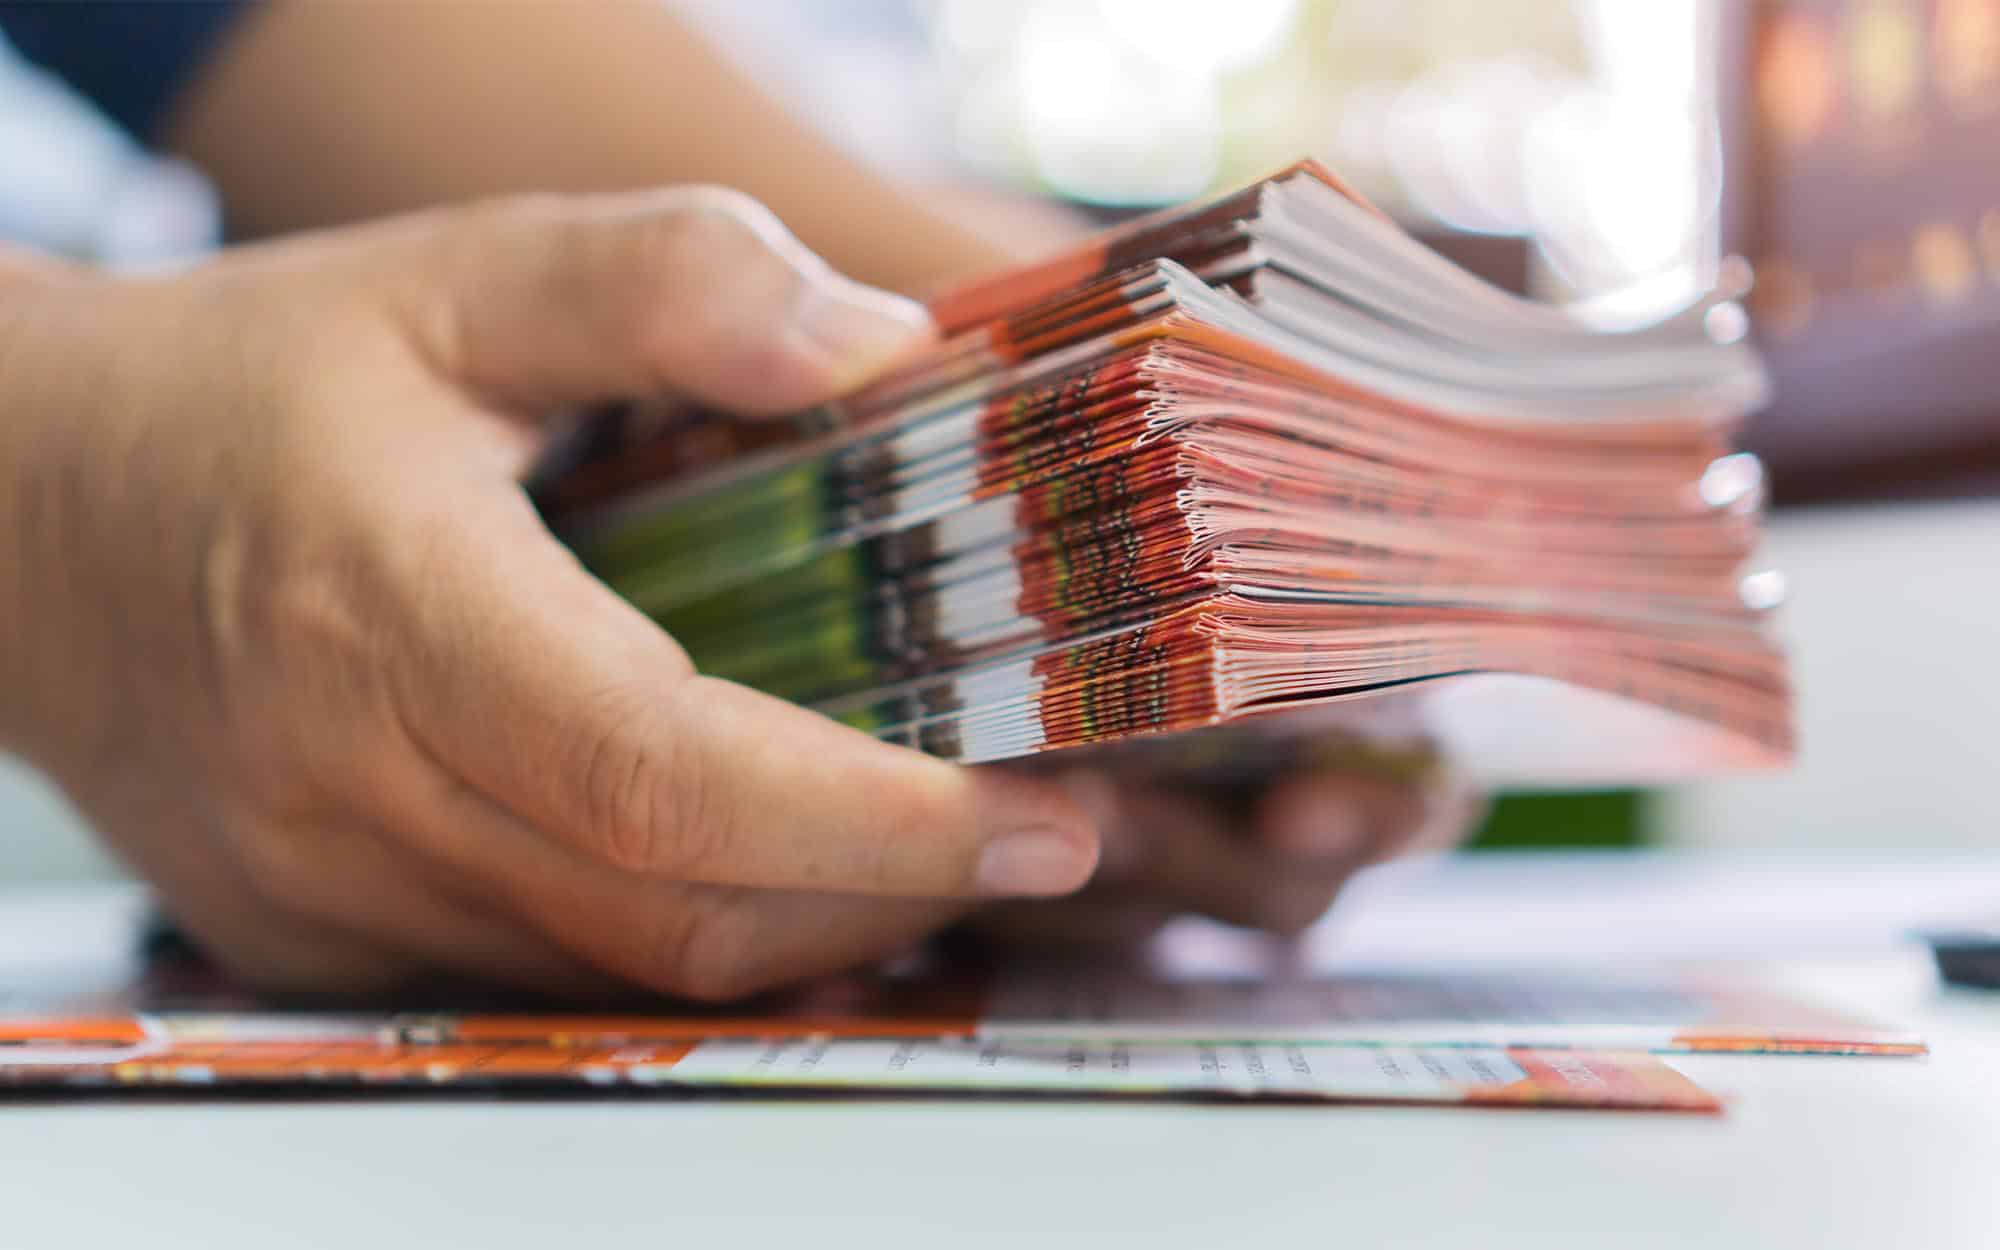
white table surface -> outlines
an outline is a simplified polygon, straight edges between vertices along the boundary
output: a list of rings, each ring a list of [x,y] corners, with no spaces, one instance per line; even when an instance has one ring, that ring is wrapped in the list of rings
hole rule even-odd
[[[1426,865],[1376,875],[1319,936],[1315,956],[1327,964],[1571,960],[1594,948],[1628,959],[1754,951],[1743,972],[1921,1028],[1935,1048],[1928,1060],[1751,1056],[1676,1057],[1672,1062],[1732,1102],[1724,1117],[1418,1108],[1007,1103],[509,1102],[0,1104],[0,1247],[239,1246],[914,1245],[1629,1247],[1679,1246],[1988,1248],[2000,1245],[2000,996],[1938,991],[1921,950],[1895,940],[1904,927],[2000,911],[2000,859],[1697,861],[1633,858]],[[0,968],[63,947],[103,955],[104,928],[79,921],[86,910],[47,900],[0,906]]]

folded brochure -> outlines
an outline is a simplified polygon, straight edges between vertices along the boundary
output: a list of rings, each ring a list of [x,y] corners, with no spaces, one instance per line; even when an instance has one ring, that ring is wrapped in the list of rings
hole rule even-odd
[[[1002,972],[836,977],[745,1009],[630,1007],[615,1011],[508,1010],[485,1004],[461,1009],[277,1010],[237,993],[199,965],[164,963],[135,983],[68,999],[19,989],[0,999],[0,1091],[97,1095],[147,1089],[464,1089],[520,1088],[809,1091],[1253,1097],[1713,1109],[1713,1101],[1648,1051],[1912,1055],[1924,1052],[1914,1035],[1700,976],[1600,978],[1571,973],[1389,974],[1256,979],[1175,977],[1124,968],[1027,965]]]

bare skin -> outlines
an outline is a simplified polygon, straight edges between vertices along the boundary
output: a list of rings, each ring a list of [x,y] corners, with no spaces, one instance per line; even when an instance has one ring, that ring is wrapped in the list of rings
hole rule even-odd
[[[1019,258],[837,147],[780,105],[673,13],[655,0],[546,0],[518,3],[442,0],[416,4],[356,4],[279,0],[253,13],[185,98],[164,137],[218,181],[237,229],[258,235],[353,222],[423,207],[521,191],[596,192],[705,182],[739,189],[767,204],[807,246],[859,281],[916,296]],[[1060,244],[1049,238],[1026,244],[1033,251]]]
[[[245,977],[280,988],[368,989],[437,969],[572,991],[622,983],[709,999],[735,996],[890,952],[955,922],[1058,940],[1132,936],[1183,910],[1288,933],[1311,923],[1361,865],[1455,841],[1477,810],[1471,795],[1344,775],[1296,777],[1242,812],[1076,772],[1053,782],[935,763],[695,672],[671,640],[585,575],[537,523],[517,484],[544,437],[537,418],[587,401],[667,390],[747,414],[784,412],[848,389],[931,334],[918,306],[836,275],[836,268],[894,290],[929,291],[1009,256],[821,142],[653,3],[348,5],[282,0],[251,17],[184,101],[169,137],[216,175],[238,224],[274,235],[535,187],[575,192],[675,185],[629,195],[510,198],[253,248],[173,278],[116,282],[18,254],[0,255],[0,521],[21,540],[1,547],[0,685],[0,740],[45,765],[203,943]],[[759,194],[831,267],[741,194],[684,185],[708,180]]]

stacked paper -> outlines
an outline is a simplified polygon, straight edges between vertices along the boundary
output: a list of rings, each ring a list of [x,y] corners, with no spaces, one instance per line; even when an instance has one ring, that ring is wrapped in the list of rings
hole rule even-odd
[[[1746,583],[1762,489],[1755,461],[1730,453],[1733,424],[1764,395],[1762,370],[1716,303],[1640,329],[1604,330],[1564,310],[1502,294],[1431,253],[1308,162],[1221,200],[1138,222],[1068,255],[950,296],[933,309],[948,338],[929,355],[841,403],[780,423],[684,417],[644,431],[633,414],[539,489],[546,516],[595,573],[669,629],[704,671],[762,688],[894,741],[971,763],[1232,725],[1255,729],[1259,750],[1356,731],[1441,742],[1473,770],[1516,777],[1629,780],[1783,762],[1793,747],[1785,660],[1767,633],[1763,583]],[[1243,755],[1242,732],[1174,741],[1207,756]]]

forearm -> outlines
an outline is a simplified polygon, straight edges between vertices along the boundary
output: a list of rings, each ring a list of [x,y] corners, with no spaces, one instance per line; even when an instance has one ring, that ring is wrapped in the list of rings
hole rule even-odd
[[[1009,259],[979,235],[925,209],[891,181],[843,153],[772,100],[657,0],[579,0],[575,3],[354,4],[277,0],[248,19],[183,105],[167,138],[219,179],[235,225],[257,235],[324,225],[470,197],[531,189],[581,191],[708,181],[744,190],[769,204],[811,248],[860,280],[920,295]]]

